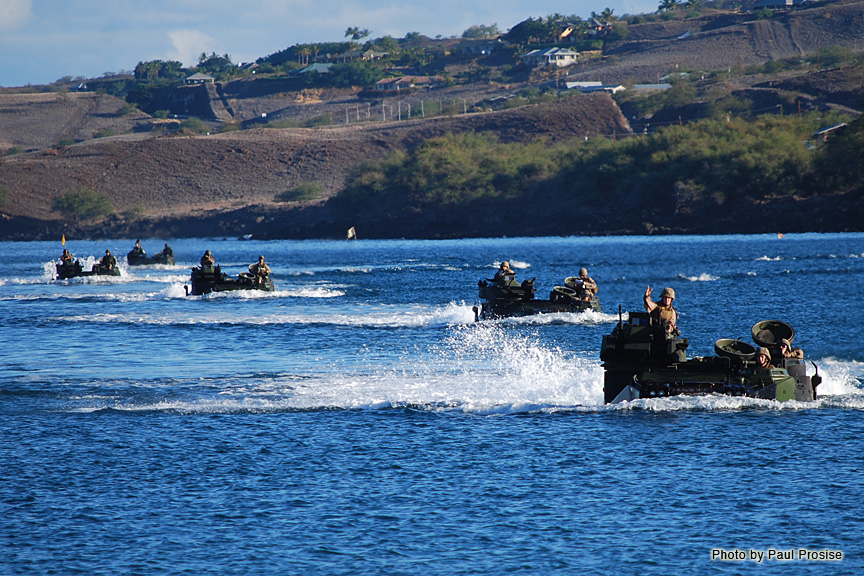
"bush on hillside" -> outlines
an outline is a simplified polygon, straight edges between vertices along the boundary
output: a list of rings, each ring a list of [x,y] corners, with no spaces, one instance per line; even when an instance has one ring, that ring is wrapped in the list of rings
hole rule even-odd
[[[55,198],[53,206],[54,210],[60,213],[69,219],[87,221],[97,219],[115,211],[113,205],[108,195],[99,193],[87,187],[67,192]]]
[[[382,160],[356,169],[349,177],[345,188],[338,199],[358,208],[375,206],[380,203],[418,208],[424,205],[458,206],[489,198],[511,198],[519,196],[538,182],[552,175],[556,161],[556,152],[541,143],[527,144],[501,144],[494,137],[464,132],[431,139],[409,153],[397,152]]]
[[[296,202],[316,200],[320,198],[324,190],[322,186],[316,182],[304,183],[278,194],[275,199],[279,202]]]
[[[541,143],[502,144],[492,137],[475,134],[453,134],[430,140],[411,152],[396,152],[381,160],[355,169],[335,201],[353,210],[382,206],[386,209],[416,211],[429,207],[465,209],[477,201],[501,201],[530,197],[572,212],[584,207],[643,205],[671,214],[705,202],[722,207],[726,202],[755,201],[777,197],[810,194],[813,181],[820,178],[815,160],[822,153],[802,144],[817,128],[821,116],[766,116],[751,120],[736,117],[708,119],[682,126],[668,126],[646,137],[636,136],[616,141],[601,137],[552,146]],[[840,174],[839,166],[830,166],[829,158],[864,158],[864,120],[860,121],[861,130],[850,130],[843,139],[837,138],[833,155],[825,156],[822,164]],[[864,161],[850,167],[847,185],[864,184]]]

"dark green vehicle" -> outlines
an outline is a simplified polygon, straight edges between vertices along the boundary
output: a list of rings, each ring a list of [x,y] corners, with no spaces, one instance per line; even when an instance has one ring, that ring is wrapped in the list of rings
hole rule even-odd
[[[717,394],[779,400],[813,401],[816,397],[816,388],[822,380],[814,363],[816,374],[811,377],[807,375],[805,362],[799,350],[793,351],[790,346],[795,332],[790,325],[778,320],[756,322],[751,331],[754,343],[769,350],[774,366],[763,367],[756,360],[757,348],[745,341],[723,338],[714,341],[715,356],[686,359],[687,339],[669,335],[659,326],[655,326],[649,313],[630,311],[628,321],[624,323],[619,310],[619,322],[610,334],[603,337],[600,355],[604,369],[604,399],[606,403],[616,403],[629,400],[680,395],[704,395]],[[789,347],[789,355],[781,347],[785,345]]]
[[[201,295],[213,292],[244,290],[258,290],[270,292],[276,291],[272,279],[268,276],[262,280],[258,279],[254,273],[241,272],[237,278],[228,278],[226,273],[222,272],[220,266],[210,267],[196,267],[192,268],[190,280],[191,292],[188,285],[184,286],[187,295]]]
[[[63,280],[77,277],[94,276],[120,276],[121,272],[117,266],[108,267],[99,263],[93,265],[90,271],[84,270],[81,262],[78,259],[56,264],[57,279]]]
[[[138,250],[134,249],[127,253],[127,262],[129,266],[150,265],[158,264],[165,265],[175,265],[175,257],[172,251],[168,251],[164,250],[152,256],[148,256],[143,250]],[[168,248],[166,243],[166,249]]]
[[[534,279],[526,280],[520,283],[511,279],[500,279],[482,280],[478,282],[479,291],[478,296],[483,302],[479,308],[476,304],[473,308],[475,320],[525,316],[546,313],[576,313],[588,310],[603,311],[596,295],[580,289],[581,281],[578,277],[568,277],[565,281],[565,286],[555,286],[550,292],[549,299],[535,299]]]

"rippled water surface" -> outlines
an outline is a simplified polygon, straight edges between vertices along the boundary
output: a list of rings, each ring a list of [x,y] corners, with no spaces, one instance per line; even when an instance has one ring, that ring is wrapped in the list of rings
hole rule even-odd
[[[862,456],[864,429],[864,354],[861,307],[864,290],[864,234],[713,237],[478,239],[454,241],[304,241],[171,240],[178,265],[123,268],[121,277],[53,280],[53,261],[63,248],[57,243],[0,243],[0,573],[5,574],[859,574],[864,570]],[[618,308],[638,310],[646,285],[673,286],[690,355],[711,355],[716,338],[747,338],[755,321],[777,318],[795,327],[795,340],[825,379],[813,404],[723,397],[679,397],[604,406],[599,344],[618,320]],[[473,323],[476,282],[493,274],[499,260],[508,259],[520,278],[535,278],[539,297],[584,265],[599,283],[604,312]],[[276,293],[233,292],[186,298],[187,273],[206,248],[233,275],[264,253],[273,270]],[[841,562],[749,560],[749,554],[803,549],[843,551]],[[101,242],[68,241],[66,247],[89,265],[107,248],[124,255],[135,241],[127,239]],[[747,553],[748,560],[712,560],[712,548]],[[143,240],[144,248],[156,252],[163,241]]]

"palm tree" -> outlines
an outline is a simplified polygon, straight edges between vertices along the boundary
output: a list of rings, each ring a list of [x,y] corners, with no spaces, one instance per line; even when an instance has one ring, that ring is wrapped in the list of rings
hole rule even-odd
[[[659,11],[666,11],[666,12],[675,10],[678,8],[679,4],[678,0],[661,0],[659,6]]]
[[[297,49],[298,57],[298,62],[302,64],[308,64],[309,58],[312,52],[311,48],[307,45],[302,45]]]
[[[348,27],[345,33],[345,37],[350,37],[354,41],[358,41],[367,37],[372,33],[367,29],[361,29],[358,27]]]

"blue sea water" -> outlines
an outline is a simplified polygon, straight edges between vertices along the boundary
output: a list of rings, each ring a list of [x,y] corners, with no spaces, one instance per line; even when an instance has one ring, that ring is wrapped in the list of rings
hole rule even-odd
[[[860,574],[864,568],[864,496],[862,442],[864,435],[864,234],[700,237],[510,238],[443,241],[243,241],[219,239],[171,239],[178,265],[123,268],[123,276],[53,280],[60,242],[0,243],[0,573],[5,574],[776,574]],[[618,320],[618,309],[639,311],[646,286],[673,287],[690,355],[711,355],[716,338],[748,338],[754,322],[781,319],[796,328],[795,340],[825,379],[813,404],[724,397],[676,397],[604,406],[599,344]],[[520,278],[535,278],[539,297],[584,265],[598,282],[605,312],[472,322],[477,281],[492,275],[501,259],[508,259]],[[276,293],[238,292],[187,298],[183,286],[205,248],[233,275],[264,253],[273,270]],[[97,242],[70,240],[65,246],[89,265],[107,249],[125,255],[134,239]],[[796,558],[804,550],[843,552],[839,562]],[[163,241],[143,240],[144,249],[159,251]],[[766,557],[792,551],[792,561]]]

